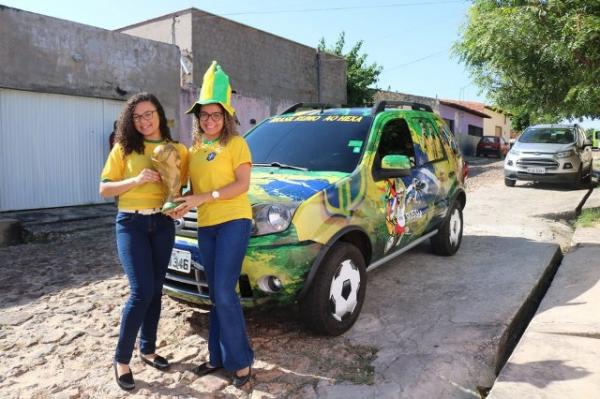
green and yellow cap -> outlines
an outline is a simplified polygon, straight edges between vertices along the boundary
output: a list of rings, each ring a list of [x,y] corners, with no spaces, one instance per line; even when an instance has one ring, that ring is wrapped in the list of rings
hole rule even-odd
[[[231,96],[232,90],[229,81],[229,76],[224,72],[219,64],[214,60],[204,75],[199,98],[186,113],[188,114],[193,113],[202,105],[218,103],[232,116],[234,115],[235,111],[231,104]]]

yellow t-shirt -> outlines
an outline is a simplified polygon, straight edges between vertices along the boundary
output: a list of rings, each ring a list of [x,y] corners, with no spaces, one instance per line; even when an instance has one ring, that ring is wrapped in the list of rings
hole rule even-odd
[[[219,189],[235,181],[235,171],[242,163],[251,163],[251,155],[246,141],[240,136],[233,136],[225,146],[221,146],[218,142],[210,145],[195,145],[190,148],[189,176],[194,194],[209,193]],[[252,212],[247,193],[243,193],[231,199],[221,199],[204,203],[198,207],[198,227],[210,226],[237,219],[252,219]]]
[[[118,143],[115,144],[109,155],[102,172],[101,177],[101,181],[118,181],[137,176],[142,170],[146,168],[154,170],[151,159],[151,155],[157,146],[166,141],[152,141],[144,140],[144,154],[133,152],[125,156],[122,146]],[[120,210],[138,210],[162,207],[167,193],[162,183],[158,182],[149,182],[133,188],[119,195],[119,201],[118,205]],[[172,142],[179,154],[181,162],[180,166],[181,181],[184,186],[187,181],[188,153],[187,149],[183,144]]]

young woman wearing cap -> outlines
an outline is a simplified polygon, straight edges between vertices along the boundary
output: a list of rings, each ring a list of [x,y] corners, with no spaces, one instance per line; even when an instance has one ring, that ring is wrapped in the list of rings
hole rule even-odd
[[[234,386],[242,386],[251,378],[251,367],[254,357],[246,331],[244,318],[236,288],[251,231],[252,210],[247,195],[249,187],[251,168],[251,154],[245,141],[236,131],[233,117],[234,111],[230,104],[230,92],[229,79],[214,61],[205,75],[200,98],[187,113],[194,113],[196,125],[194,133],[194,144],[190,149],[189,168],[193,194],[179,199],[184,201],[176,210],[175,217],[180,216],[194,207],[198,207],[198,244],[202,264],[206,273],[212,306],[209,322],[209,360],[193,369],[194,373],[202,376],[223,368],[232,373]]]
[[[131,292],[123,310],[118,341],[114,359],[115,378],[122,389],[131,390],[136,386],[129,365],[138,331],[140,332],[140,358],[146,363],[158,369],[165,369],[169,367],[168,361],[155,353],[157,329],[161,310],[161,291],[174,241],[174,224],[172,219],[160,212],[166,194],[160,176],[153,168],[151,158],[154,149],[161,143],[171,142],[179,154],[181,162],[180,173],[182,182],[187,181],[187,148],[181,144],[173,142],[163,108],[155,96],[148,93],[140,93],[130,98],[125,105],[118,123],[115,144],[109,155],[103,170],[99,190],[102,197],[119,196],[118,211],[116,219],[116,234],[118,253],[123,268],[128,278]]]

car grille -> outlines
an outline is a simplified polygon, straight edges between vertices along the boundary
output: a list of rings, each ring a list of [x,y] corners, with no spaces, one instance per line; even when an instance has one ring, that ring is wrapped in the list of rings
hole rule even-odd
[[[197,212],[195,208],[187,213],[184,217],[176,222],[176,234],[179,235],[192,238],[197,238]]]
[[[548,169],[555,169],[559,167],[559,163],[553,159],[547,158],[522,158],[516,161],[516,165],[524,168],[529,167],[544,167]]]
[[[196,296],[207,298],[209,298],[209,290],[203,266],[196,262],[192,261],[192,270],[188,273],[174,271],[169,269],[166,275],[166,280],[164,284],[165,287]]]

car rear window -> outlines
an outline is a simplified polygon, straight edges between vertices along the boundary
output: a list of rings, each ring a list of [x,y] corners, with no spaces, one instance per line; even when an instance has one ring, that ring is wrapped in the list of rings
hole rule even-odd
[[[494,137],[483,137],[481,141],[483,142],[481,143],[493,143],[497,142],[497,139]]]
[[[528,128],[523,133],[518,140],[519,142],[526,143],[536,143],[559,144],[567,144],[575,142],[575,137],[572,130],[568,128]]]
[[[253,163],[258,164],[266,164],[277,163],[299,167],[314,171],[330,171],[351,172],[356,168],[365,145],[373,117],[369,116],[349,115],[302,115],[276,116],[264,122],[245,136],[252,153]]]

